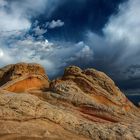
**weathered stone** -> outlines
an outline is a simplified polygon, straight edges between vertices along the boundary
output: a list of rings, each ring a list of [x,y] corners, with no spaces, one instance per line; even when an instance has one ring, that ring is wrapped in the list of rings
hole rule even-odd
[[[42,66],[38,64],[33,64],[20,63],[13,65],[9,65],[1,69],[0,70],[0,85],[1,85],[3,89],[14,92],[18,92],[18,93],[22,92],[26,92],[26,91],[34,88],[39,89],[48,88],[49,86],[49,80],[46,74],[45,75],[45,70]]]
[[[97,140],[105,140],[103,139],[112,140],[116,140],[120,139],[127,140],[135,140],[140,139],[140,110],[131,103],[108,76],[103,73],[96,70],[92,69],[81,70],[80,68],[73,66],[66,68],[64,75],[60,78],[56,80],[51,81],[49,85],[49,79],[45,75],[45,71],[40,65],[26,64],[16,64],[1,69],[1,74],[0,79],[1,83],[5,76],[10,78],[5,78],[5,82],[1,85],[0,90],[0,139],[12,140],[19,139],[33,139],[40,140],[47,139],[76,140],[74,139],[86,140],[90,139]],[[36,84],[34,78],[38,76],[40,80],[40,84]],[[32,81],[29,80],[28,73],[33,78]],[[11,71],[12,67],[18,67],[12,71]],[[10,75],[5,74],[10,70]],[[17,74],[20,70],[21,75]],[[46,84],[44,87],[44,82]]]

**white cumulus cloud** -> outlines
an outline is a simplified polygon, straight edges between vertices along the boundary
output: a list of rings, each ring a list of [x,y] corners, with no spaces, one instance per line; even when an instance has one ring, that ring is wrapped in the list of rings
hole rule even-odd
[[[139,45],[140,43],[140,38],[139,40],[140,32],[140,0],[129,0],[128,2],[121,5],[120,5],[119,9],[119,13],[117,15],[113,15],[110,19],[108,23],[105,27],[104,30],[105,35],[107,36],[108,40],[112,40],[110,41],[115,42],[122,40],[128,42],[131,46],[134,45]]]
[[[59,20],[54,21],[56,20],[52,20],[52,21],[48,23],[48,28],[52,29],[57,27],[61,27],[64,26],[64,22],[58,19]]]
[[[21,15],[18,11],[16,13],[15,11],[11,9],[11,11],[9,12],[6,11],[8,10],[3,7],[8,6],[9,6],[9,2],[8,4],[7,2],[3,0],[4,1],[0,3],[0,20],[1,18],[0,25],[0,31],[7,31],[22,30],[29,29],[31,24],[29,20],[25,17]]]

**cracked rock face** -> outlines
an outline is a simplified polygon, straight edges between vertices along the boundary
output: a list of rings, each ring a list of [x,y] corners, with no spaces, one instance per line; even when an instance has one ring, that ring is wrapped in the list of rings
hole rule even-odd
[[[21,64],[12,65],[5,67],[0,70],[0,84],[1,82],[0,93],[0,139],[8,140],[23,139],[33,139],[38,140],[51,139],[59,139],[63,140],[67,139],[73,140],[77,139],[84,140],[91,140],[89,139],[98,140],[103,139],[114,140],[122,139],[125,140],[135,140],[140,139],[140,110],[132,104],[118,88],[112,80],[108,76],[103,73],[96,70],[92,69],[81,70],[80,68],[73,66],[66,68],[63,76],[57,80],[49,81],[44,69],[40,65],[34,64],[25,64]],[[10,71],[9,75],[6,74]]]

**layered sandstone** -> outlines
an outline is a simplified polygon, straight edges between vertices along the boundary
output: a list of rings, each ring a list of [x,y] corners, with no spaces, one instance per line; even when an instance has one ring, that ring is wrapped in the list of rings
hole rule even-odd
[[[0,97],[0,138],[9,140],[10,139],[39,139],[37,140],[46,139],[74,139],[86,140],[91,139],[98,140],[103,139],[116,140],[120,139],[127,140],[133,140],[140,139],[140,114],[139,109],[132,104],[119,89],[111,79],[105,74],[94,69],[90,69],[82,70],[75,66],[71,66],[65,69],[64,75],[56,80],[50,82],[45,74],[45,70],[39,65],[35,64],[15,64],[17,65],[12,65],[0,70],[1,76],[0,80],[1,84]],[[41,81],[36,83],[37,78]],[[5,74],[9,71],[9,75]],[[15,69],[12,67],[19,67]],[[32,67],[32,70],[29,69]],[[5,80],[3,83],[3,79]]]
[[[1,85],[3,89],[13,92],[24,92],[30,89],[36,88],[37,89],[41,89],[50,87],[49,86],[49,80],[45,73],[45,72],[44,68],[41,65],[37,64],[33,64],[19,63],[15,65],[9,65],[1,69],[0,70],[0,85]]]

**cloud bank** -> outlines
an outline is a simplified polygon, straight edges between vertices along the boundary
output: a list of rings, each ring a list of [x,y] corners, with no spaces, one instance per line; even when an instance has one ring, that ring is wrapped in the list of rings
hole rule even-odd
[[[103,36],[100,36],[94,33],[89,31],[87,34],[88,41],[90,45],[93,44],[93,48],[96,54],[95,59],[94,65],[98,68],[102,70],[102,69],[117,81],[122,81],[125,83],[130,83],[122,86],[127,87],[125,88],[139,87],[138,83],[140,82],[140,68],[139,70],[140,62],[140,54],[139,56],[140,48],[140,42],[139,38],[140,34],[140,16],[138,16],[140,13],[140,1],[138,0],[128,0],[130,1],[124,3],[119,6],[119,12],[116,14],[111,16],[109,20],[103,29]]]

